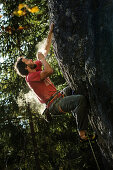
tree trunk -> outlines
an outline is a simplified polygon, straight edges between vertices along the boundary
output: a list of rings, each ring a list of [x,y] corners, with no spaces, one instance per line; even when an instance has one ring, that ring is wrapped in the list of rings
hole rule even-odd
[[[98,144],[102,153],[108,162],[113,169],[112,161],[113,163],[113,113],[112,115],[113,106],[113,45],[113,1],[109,0],[72,0],[49,0],[48,3],[50,15],[51,22],[55,23],[53,45],[55,54],[58,61],[59,65],[66,80],[70,87],[75,90],[77,94],[82,94],[86,96],[89,101],[90,109],[90,122],[92,126],[97,132],[99,137]]]

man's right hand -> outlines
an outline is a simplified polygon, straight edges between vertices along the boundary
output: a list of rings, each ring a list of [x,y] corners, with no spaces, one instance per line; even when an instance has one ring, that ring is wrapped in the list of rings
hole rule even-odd
[[[38,53],[38,59],[41,60],[42,63],[44,67],[44,70],[41,71],[40,76],[40,80],[43,80],[48,77],[53,73],[53,70],[49,64],[46,60],[43,54],[42,53]]]

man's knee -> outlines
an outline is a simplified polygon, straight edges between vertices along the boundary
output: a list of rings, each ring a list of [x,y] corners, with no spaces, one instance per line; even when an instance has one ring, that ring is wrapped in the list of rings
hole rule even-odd
[[[65,96],[69,96],[72,95],[72,89],[68,86],[64,88],[63,91],[63,92]]]

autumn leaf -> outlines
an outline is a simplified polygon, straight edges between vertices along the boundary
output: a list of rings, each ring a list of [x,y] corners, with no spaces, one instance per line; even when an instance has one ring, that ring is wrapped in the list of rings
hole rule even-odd
[[[36,6],[30,9],[29,7],[28,10],[29,12],[33,13],[37,13],[39,10],[40,9]]]
[[[13,14],[16,15],[18,14],[17,11],[14,11]]]
[[[36,6],[32,8],[31,7],[31,12],[34,13],[38,12],[39,10],[40,9]]]
[[[26,7],[26,4],[19,4],[18,9],[20,10],[25,7]]]
[[[21,30],[23,30],[25,28],[21,26],[20,25],[18,29]]]
[[[19,4],[18,9],[19,10],[14,11],[13,14],[20,17],[20,16],[24,16],[26,14],[26,10],[27,10],[32,13],[37,13],[39,10],[40,9],[36,6],[35,6],[31,8],[30,8],[25,4]],[[22,8],[26,7],[25,8],[27,9],[23,11]]]
[[[27,27],[19,26],[18,30],[25,30],[26,28]]]
[[[2,28],[1,26],[2,30],[8,32],[10,34],[12,34],[13,28],[12,30],[11,26],[7,26],[7,27],[2,26]]]
[[[17,12],[19,16],[22,16],[23,15],[23,11],[22,10],[18,10]]]
[[[21,10],[16,10],[18,11],[14,11],[13,14],[17,16],[23,16],[27,13],[26,12]]]
[[[2,18],[2,15],[0,15],[0,18]]]

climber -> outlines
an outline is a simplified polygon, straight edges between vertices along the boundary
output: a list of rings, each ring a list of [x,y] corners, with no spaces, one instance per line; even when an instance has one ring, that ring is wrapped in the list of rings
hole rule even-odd
[[[87,106],[87,102],[84,96],[82,95],[71,95],[65,90],[69,91],[66,88],[64,91],[64,95],[62,90],[62,92],[57,92],[56,88],[51,81],[49,77],[53,72],[53,70],[49,64],[46,60],[46,57],[49,51],[51,44],[52,37],[53,31],[53,24],[51,24],[49,32],[47,38],[47,42],[43,53],[41,52],[37,52],[36,57],[37,55],[38,60],[34,62],[32,59],[28,59],[24,57],[23,56],[18,58],[15,64],[15,68],[18,74],[25,78],[28,85],[35,93],[41,103],[45,103],[47,108],[45,112],[46,116],[50,118],[50,113],[55,114],[59,114],[63,113],[64,114],[68,112],[72,112],[73,115],[76,119],[78,130],[79,135],[81,140],[83,141],[87,141],[88,139],[86,135],[86,133],[88,125],[88,117],[87,112],[88,114]],[[42,64],[44,67],[43,71],[42,69]],[[90,138],[93,140],[94,136]]]

